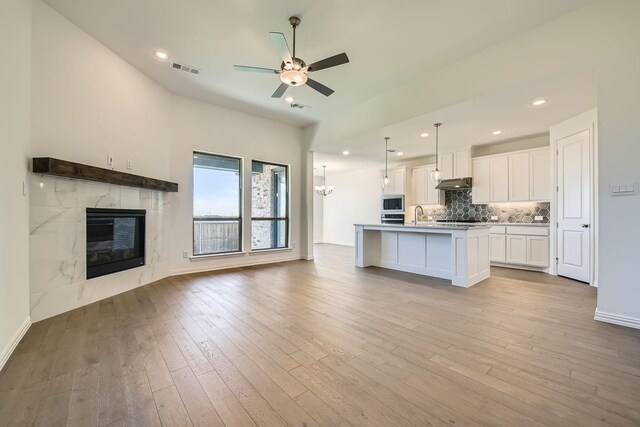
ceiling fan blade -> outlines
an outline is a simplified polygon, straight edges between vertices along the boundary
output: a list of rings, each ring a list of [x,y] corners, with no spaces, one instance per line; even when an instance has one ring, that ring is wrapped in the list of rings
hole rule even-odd
[[[308,71],[311,72],[333,67],[344,64],[349,62],[349,59],[346,53],[342,52],[344,53],[338,54],[333,56],[316,62],[308,66]]]
[[[335,91],[322,84],[310,78],[308,78],[306,84],[312,88],[326,96],[330,96]]]
[[[270,32],[269,34],[281,57],[285,63],[292,63],[292,55],[285,37],[283,33],[277,32]]]
[[[266,68],[249,66],[235,65],[234,64],[234,68],[236,71],[253,72],[258,72],[262,73],[279,74],[280,70]]]
[[[283,83],[281,83],[281,84],[272,95],[272,98],[281,98],[282,96],[286,91],[289,86],[287,84]]]

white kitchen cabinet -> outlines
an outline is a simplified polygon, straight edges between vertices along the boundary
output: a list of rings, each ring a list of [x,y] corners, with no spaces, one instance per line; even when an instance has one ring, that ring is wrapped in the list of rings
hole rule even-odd
[[[490,261],[499,265],[507,267],[511,264],[520,268],[533,267],[531,268],[537,270],[549,267],[549,229],[546,227],[542,227],[522,225],[497,225],[491,227],[490,234]]]
[[[421,166],[412,169],[411,183],[412,187],[411,196],[411,204],[415,205],[419,205],[426,204],[425,178],[426,170],[426,166]]]
[[[384,194],[405,194],[405,187],[404,183],[405,179],[405,167],[399,168],[389,169],[387,173],[387,177],[389,178],[389,184],[387,188],[382,190]],[[381,180],[384,179],[385,174],[385,170],[381,170]]]
[[[454,178],[453,153],[444,153],[440,154],[439,165],[438,165],[441,172],[441,179],[450,179]]]
[[[530,200],[537,201],[546,201],[550,200],[550,180],[551,176],[550,157],[550,148],[544,148],[530,152]]]
[[[471,167],[470,154],[469,150],[453,152],[453,178],[463,178],[471,176]]]
[[[404,182],[405,176],[405,172],[404,168],[401,169],[396,169],[392,171],[392,177],[393,175],[392,181],[393,185],[389,187],[393,189],[393,194],[405,194],[405,187]]]
[[[509,201],[515,201],[517,202],[530,200],[530,185],[531,181],[530,164],[530,153],[526,152],[525,153],[513,154],[508,156],[509,180]]]
[[[508,156],[500,156],[498,157],[491,158],[490,169],[490,192],[491,202],[507,202],[509,199],[509,177]]]
[[[549,148],[542,148],[477,158],[472,161],[473,192],[472,193],[473,203],[478,204],[514,202],[543,201],[550,201],[550,169]]]
[[[526,236],[526,264],[531,266],[544,267],[548,267],[549,263],[549,238],[541,236]]]
[[[431,172],[435,169],[435,165],[426,165],[417,167],[412,170],[412,204],[429,205],[439,205],[444,203],[442,191],[435,189],[436,184],[431,182]]]
[[[526,264],[527,259],[527,255],[526,251],[527,247],[527,236],[521,235],[506,235],[506,262],[514,264]]]
[[[473,160],[472,199],[473,204],[486,204],[491,203],[491,158],[479,158]]]
[[[470,154],[469,150],[463,150],[449,153],[443,153],[439,155],[439,168],[442,174],[442,179],[463,178],[471,176],[470,170],[471,166],[470,161]]]
[[[506,262],[506,234],[490,234],[490,262],[498,262],[502,263]]]

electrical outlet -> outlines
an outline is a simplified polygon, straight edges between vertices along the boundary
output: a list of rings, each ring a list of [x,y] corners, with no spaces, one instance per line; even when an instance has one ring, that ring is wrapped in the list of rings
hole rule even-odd
[[[541,221],[543,220],[543,216],[535,216],[534,219],[536,221]]]
[[[128,159],[126,163],[126,167],[128,170],[132,170],[133,168],[132,164],[132,160]]]
[[[429,219],[427,220],[433,220],[433,217],[431,216],[426,217]]]
[[[188,251],[183,251],[183,258],[188,258],[189,256],[189,255]]]
[[[498,216],[491,216],[491,220],[493,221],[498,220]]]

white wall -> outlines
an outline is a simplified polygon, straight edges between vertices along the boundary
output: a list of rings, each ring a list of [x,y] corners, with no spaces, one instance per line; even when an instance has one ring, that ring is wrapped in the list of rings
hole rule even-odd
[[[329,196],[325,197],[323,207],[323,242],[328,243],[355,246],[354,223],[380,223],[380,206],[382,192],[380,182],[380,173],[378,168],[371,168],[334,175],[327,175],[327,185],[335,186],[334,192]]]
[[[45,179],[45,189],[40,190],[38,184],[42,178],[31,173],[33,193],[32,199],[31,232],[25,227],[21,236],[38,248],[58,246],[54,259],[40,250],[32,252],[30,259],[33,274],[30,285],[32,314],[38,320],[155,280],[170,274],[301,258],[301,225],[304,221],[301,195],[305,192],[302,174],[305,170],[300,129],[268,120],[171,94],[45,4],[37,0],[33,4],[33,74],[31,80],[31,141],[28,156],[50,156],[105,167],[108,153],[115,157],[115,169],[180,183],[179,192],[159,195],[130,188],[56,179]],[[182,257],[182,250],[191,251],[191,179],[193,149],[245,157],[245,182],[250,184],[250,162],[251,158],[291,164],[291,250],[285,251],[191,261]],[[147,235],[151,243],[147,266],[88,281],[84,280],[83,263],[77,262],[83,250],[83,222],[79,219],[87,206],[96,204],[103,207],[147,208],[148,220]],[[250,246],[250,223],[247,215],[244,226],[245,250]],[[249,213],[250,191],[247,187],[244,203]],[[126,170],[126,160],[133,160],[133,170]],[[23,176],[28,158],[23,154]],[[29,53],[29,42],[23,48]],[[64,201],[58,197],[64,192]]]
[[[32,85],[32,121],[31,152],[32,156],[49,156],[107,168],[107,154],[113,154],[115,161],[115,169],[126,171],[126,159],[133,160],[133,173],[164,179],[170,179],[168,126],[170,94],[86,33],[40,1],[33,2],[33,31],[32,50],[33,62]]]
[[[640,253],[640,227],[635,221],[640,213],[640,195],[625,197],[611,197],[608,186],[635,183],[640,186],[640,170],[637,163],[640,158],[640,67],[640,56],[637,51],[640,38],[640,1],[615,1],[610,7],[600,3],[600,19],[593,32],[602,36],[598,51],[598,164],[599,226],[598,313],[601,319],[640,328],[640,276],[638,272],[638,261]]]
[[[173,95],[171,105],[171,175],[173,180],[179,183],[180,191],[172,199],[169,219],[171,226],[171,244],[169,248],[170,269],[174,273],[206,270],[300,258],[301,237],[303,180],[302,149],[300,143],[302,135],[301,129],[205,103]],[[192,155],[194,150],[236,156],[244,158],[244,180],[246,187],[244,191],[245,216],[244,221],[244,251],[250,251],[250,202],[251,159],[277,162],[290,165],[291,226],[291,251],[265,252],[254,254],[226,255],[222,257],[191,260],[183,258],[182,251],[191,253],[192,189]]]
[[[314,191],[313,202],[313,243],[323,243],[323,224],[324,196],[319,194]],[[318,176],[314,176],[314,187],[317,186],[322,185],[322,177]]]
[[[29,321],[28,218],[28,198],[23,195],[23,185],[28,179],[28,165],[27,148],[29,140],[29,108],[30,72],[31,2],[22,0],[8,0],[3,2],[0,17],[0,50],[4,58],[14,65],[1,67],[0,72],[0,144],[2,151],[0,159],[0,370]]]

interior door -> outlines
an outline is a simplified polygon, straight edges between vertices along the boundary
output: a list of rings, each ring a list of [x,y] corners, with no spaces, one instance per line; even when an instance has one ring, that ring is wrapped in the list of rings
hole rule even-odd
[[[590,199],[591,191],[590,186],[591,180],[590,173],[590,130],[585,130],[579,133],[558,140],[558,159],[557,163],[558,191],[558,237],[557,242],[558,274],[567,277],[589,283],[591,278],[591,248],[590,236],[591,204]]]

